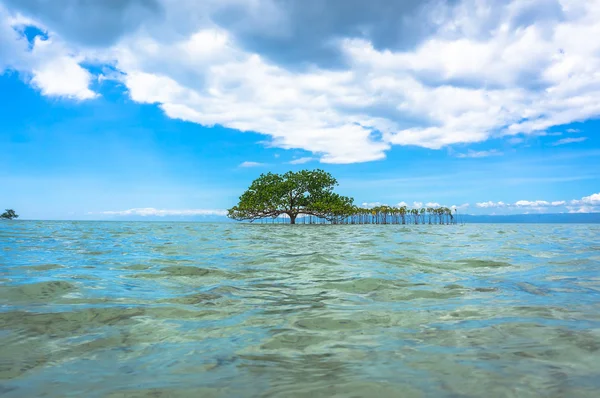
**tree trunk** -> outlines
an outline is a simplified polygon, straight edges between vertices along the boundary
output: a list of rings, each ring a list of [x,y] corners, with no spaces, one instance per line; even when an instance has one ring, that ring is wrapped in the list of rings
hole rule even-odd
[[[290,224],[294,224],[296,223],[296,219],[297,215],[292,214],[288,214],[290,218]]]

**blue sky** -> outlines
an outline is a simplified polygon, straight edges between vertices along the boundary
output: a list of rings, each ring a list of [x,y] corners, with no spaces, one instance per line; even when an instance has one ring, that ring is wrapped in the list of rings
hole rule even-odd
[[[586,39],[600,32],[600,2],[535,0],[506,2],[436,1],[421,2],[363,1],[228,1],[183,2],[176,7],[165,1],[82,2],[64,0],[62,8],[37,0],[0,1],[0,205],[31,219],[125,219],[138,216],[201,217],[222,215],[259,173],[316,168],[327,170],[339,180],[338,192],[354,197],[357,205],[389,204],[458,206],[461,212],[477,214],[600,212],[600,74],[600,43]]]

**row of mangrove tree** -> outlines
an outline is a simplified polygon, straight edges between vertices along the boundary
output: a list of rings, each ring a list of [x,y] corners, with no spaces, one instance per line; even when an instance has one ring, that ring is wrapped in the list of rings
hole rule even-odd
[[[411,208],[405,206],[400,207],[382,206],[367,208],[354,206],[352,198],[333,193],[334,187],[338,185],[337,180],[325,171],[319,169],[310,171],[288,172],[282,175],[271,173],[261,174],[240,197],[239,204],[228,210],[228,217],[237,220],[268,222],[281,222],[313,224],[452,224],[457,222],[456,211],[446,207]]]

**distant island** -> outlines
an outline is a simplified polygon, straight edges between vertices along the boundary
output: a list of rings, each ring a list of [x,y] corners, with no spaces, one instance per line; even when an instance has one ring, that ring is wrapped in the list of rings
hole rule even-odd
[[[333,192],[334,187],[338,185],[337,180],[327,172],[317,169],[281,174],[269,173],[260,175],[240,197],[238,205],[228,210],[228,218],[241,221],[271,220],[272,222],[281,217],[288,219],[290,224],[296,224],[298,219],[307,224],[456,224],[457,218],[450,208],[445,207],[409,208],[405,206],[400,207],[382,206],[367,209],[353,205],[354,199]]]
[[[0,219],[4,219],[9,220],[15,219],[19,217],[13,209],[6,209],[4,213],[0,214]]]

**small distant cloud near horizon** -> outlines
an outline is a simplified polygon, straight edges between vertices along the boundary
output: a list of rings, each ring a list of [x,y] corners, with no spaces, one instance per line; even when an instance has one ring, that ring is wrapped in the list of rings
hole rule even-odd
[[[502,201],[496,202],[489,201],[487,202],[482,202],[476,203],[476,207],[481,208],[497,208],[506,207],[507,205],[503,202]]]
[[[573,143],[579,143],[587,140],[587,137],[578,137],[576,138],[565,138],[557,141],[551,144],[553,146],[558,146],[565,145]]]
[[[503,155],[503,152],[498,151],[494,149],[491,150],[485,151],[478,151],[468,150],[467,153],[459,153],[455,156],[458,158],[483,158],[493,156],[499,156]]]
[[[318,159],[311,157],[303,157],[301,158],[295,159],[289,162],[289,164],[297,165],[300,164],[304,164]]]
[[[515,203],[506,203],[501,201],[497,202],[489,201],[476,203],[476,207],[484,209],[497,208],[515,209],[526,208],[540,212],[541,212],[547,209],[563,207],[567,209],[569,213],[585,213],[600,212],[600,193],[596,193],[589,196],[584,197],[579,200],[575,199],[568,201],[563,200],[555,201],[537,200],[533,201],[523,200],[516,201]]]
[[[91,212],[87,213],[91,215],[96,214],[118,216],[140,216],[144,217],[151,216],[157,216],[161,217],[168,216],[227,216],[227,210],[215,209],[185,209],[181,210],[171,209],[141,208],[134,208],[132,209],[117,211],[104,211],[96,213]]]
[[[600,193],[595,193],[588,196],[568,201],[562,200],[556,201],[536,200],[532,201],[524,200],[520,200],[513,203],[506,203],[501,201],[495,202],[491,201],[485,202],[479,202],[474,205],[481,209],[503,209],[507,210],[514,209],[525,209],[539,213],[543,213],[550,209],[564,208],[569,213],[596,213],[600,212]],[[167,209],[145,208],[134,208],[126,210],[114,211],[88,212],[88,215],[121,216],[161,217],[170,216],[227,216],[227,210],[221,209]],[[435,202],[425,202],[414,201],[411,205],[403,201],[396,204],[395,207],[424,208],[447,207],[451,209],[465,210],[470,207],[469,203],[458,205],[445,206]],[[370,208],[387,205],[380,202],[362,202],[361,207],[366,208]]]
[[[570,213],[587,213],[600,212],[600,193],[596,193],[589,196],[584,197],[579,200],[572,200],[567,207]]]
[[[267,165],[264,163],[250,161],[243,161],[239,166],[240,168],[244,168],[259,167]]]

